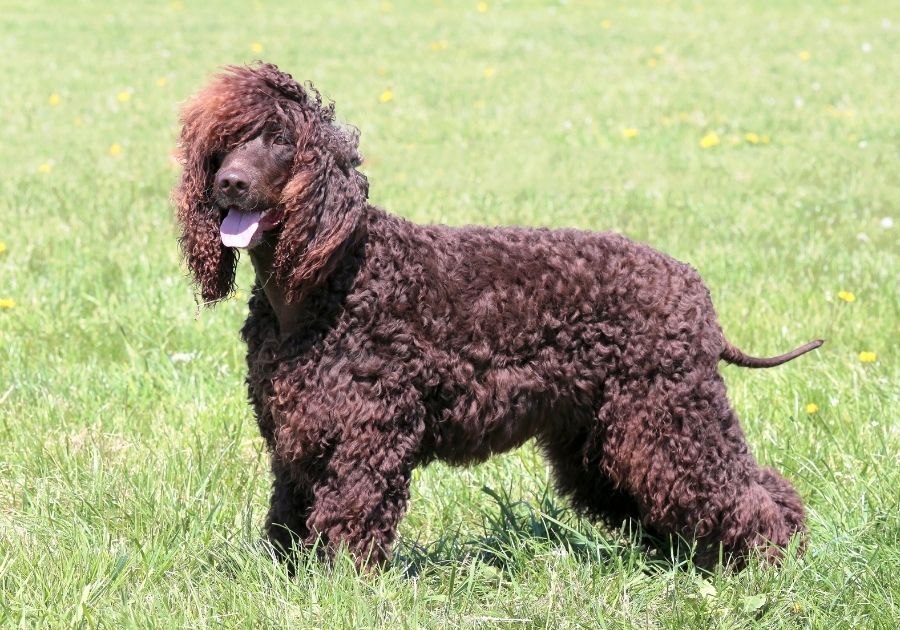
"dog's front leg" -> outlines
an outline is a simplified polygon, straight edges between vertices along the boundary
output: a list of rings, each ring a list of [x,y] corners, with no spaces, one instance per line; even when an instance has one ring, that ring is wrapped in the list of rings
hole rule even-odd
[[[363,423],[348,437],[338,444],[328,462],[323,476],[315,486],[313,506],[307,522],[309,544],[317,539],[330,557],[341,547],[346,547],[354,557],[358,567],[381,565],[387,560],[398,524],[405,511],[409,496],[409,486],[419,441],[412,432],[405,430],[392,420],[386,423]]]
[[[290,467],[275,459],[272,464],[273,482],[270,508],[266,520],[265,530],[267,538],[280,558],[287,563],[290,573],[294,572],[296,560],[294,556],[295,548],[301,547],[308,536],[309,532],[306,522],[312,505],[312,489],[310,485],[298,480]]]

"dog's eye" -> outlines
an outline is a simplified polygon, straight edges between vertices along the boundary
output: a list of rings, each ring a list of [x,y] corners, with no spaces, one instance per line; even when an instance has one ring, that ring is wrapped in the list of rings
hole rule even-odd
[[[290,140],[287,135],[282,134],[278,134],[280,135],[275,136],[274,141],[273,139],[274,144],[279,145],[289,145],[291,144]]]

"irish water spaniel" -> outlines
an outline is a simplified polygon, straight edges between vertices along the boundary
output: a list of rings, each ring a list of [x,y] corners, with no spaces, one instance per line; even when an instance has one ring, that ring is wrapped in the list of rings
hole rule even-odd
[[[749,358],[725,340],[705,285],[693,268],[621,235],[573,230],[417,225],[368,204],[366,176],[359,172],[358,133],[335,124],[334,110],[312,86],[303,87],[272,65],[259,63],[249,67],[229,67],[183,107],[180,142],[183,176],[175,192],[184,255],[205,303],[218,301],[232,293],[238,249],[246,249],[257,273],[242,334],[247,346],[249,396],[271,456],[274,479],[267,537],[282,551],[317,542],[330,554],[344,544],[362,565],[384,562],[407,504],[412,469],[437,459],[459,465],[476,463],[534,439],[552,466],[559,491],[583,514],[616,522],[630,516],[660,535],[677,534],[697,541],[700,553],[714,559],[720,549],[739,566],[756,546],[774,560],[793,534],[804,531],[804,508],[793,487],[773,469],[760,467],[749,451],[717,367],[720,359],[754,368],[776,365],[820,345],[816,341],[772,360]]]

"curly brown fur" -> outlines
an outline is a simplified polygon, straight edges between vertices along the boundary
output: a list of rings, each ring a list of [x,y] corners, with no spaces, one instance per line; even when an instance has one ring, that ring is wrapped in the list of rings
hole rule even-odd
[[[468,465],[535,439],[554,469],[558,487],[584,515],[604,519],[636,518],[653,531],[697,540],[701,556],[716,557],[719,547],[738,565],[758,546],[773,559],[804,526],[803,504],[790,484],[773,470],[760,468],[750,453],[716,365],[723,356],[734,357],[716,318],[708,291],[694,269],[648,247],[611,233],[543,229],[423,226],[389,215],[367,203],[367,181],[358,171],[357,135],[335,125],[333,107],[273,66],[262,64],[246,68],[230,68],[184,108],[181,149],[186,169],[176,195],[185,256],[205,300],[219,300],[232,289],[236,254],[218,241],[222,212],[209,192],[218,159],[253,139],[271,121],[291,129],[297,151],[278,205],[284,221],[249,252],[258,273],[242,335],[247,344],[248,387],[260,429],[271,451],[274,484],[267,526],[271,541],[284,548],[321,542],[329,554],[343,544],[363,563],[384,562],[407,504],[412,469],[436,460]]]

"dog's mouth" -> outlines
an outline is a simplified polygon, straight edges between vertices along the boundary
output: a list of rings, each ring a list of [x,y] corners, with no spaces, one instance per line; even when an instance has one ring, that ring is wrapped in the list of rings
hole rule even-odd
[[[265,232],[273,229],[279,225],[281,220],[281,212],[279,208],[274,208],[262,211],[246,211],[233,206],[226,209],[226,214],[220,225],[220,235],[222,243],[227,247],[238,248],[249,248],[254,246],[262,240]]]

